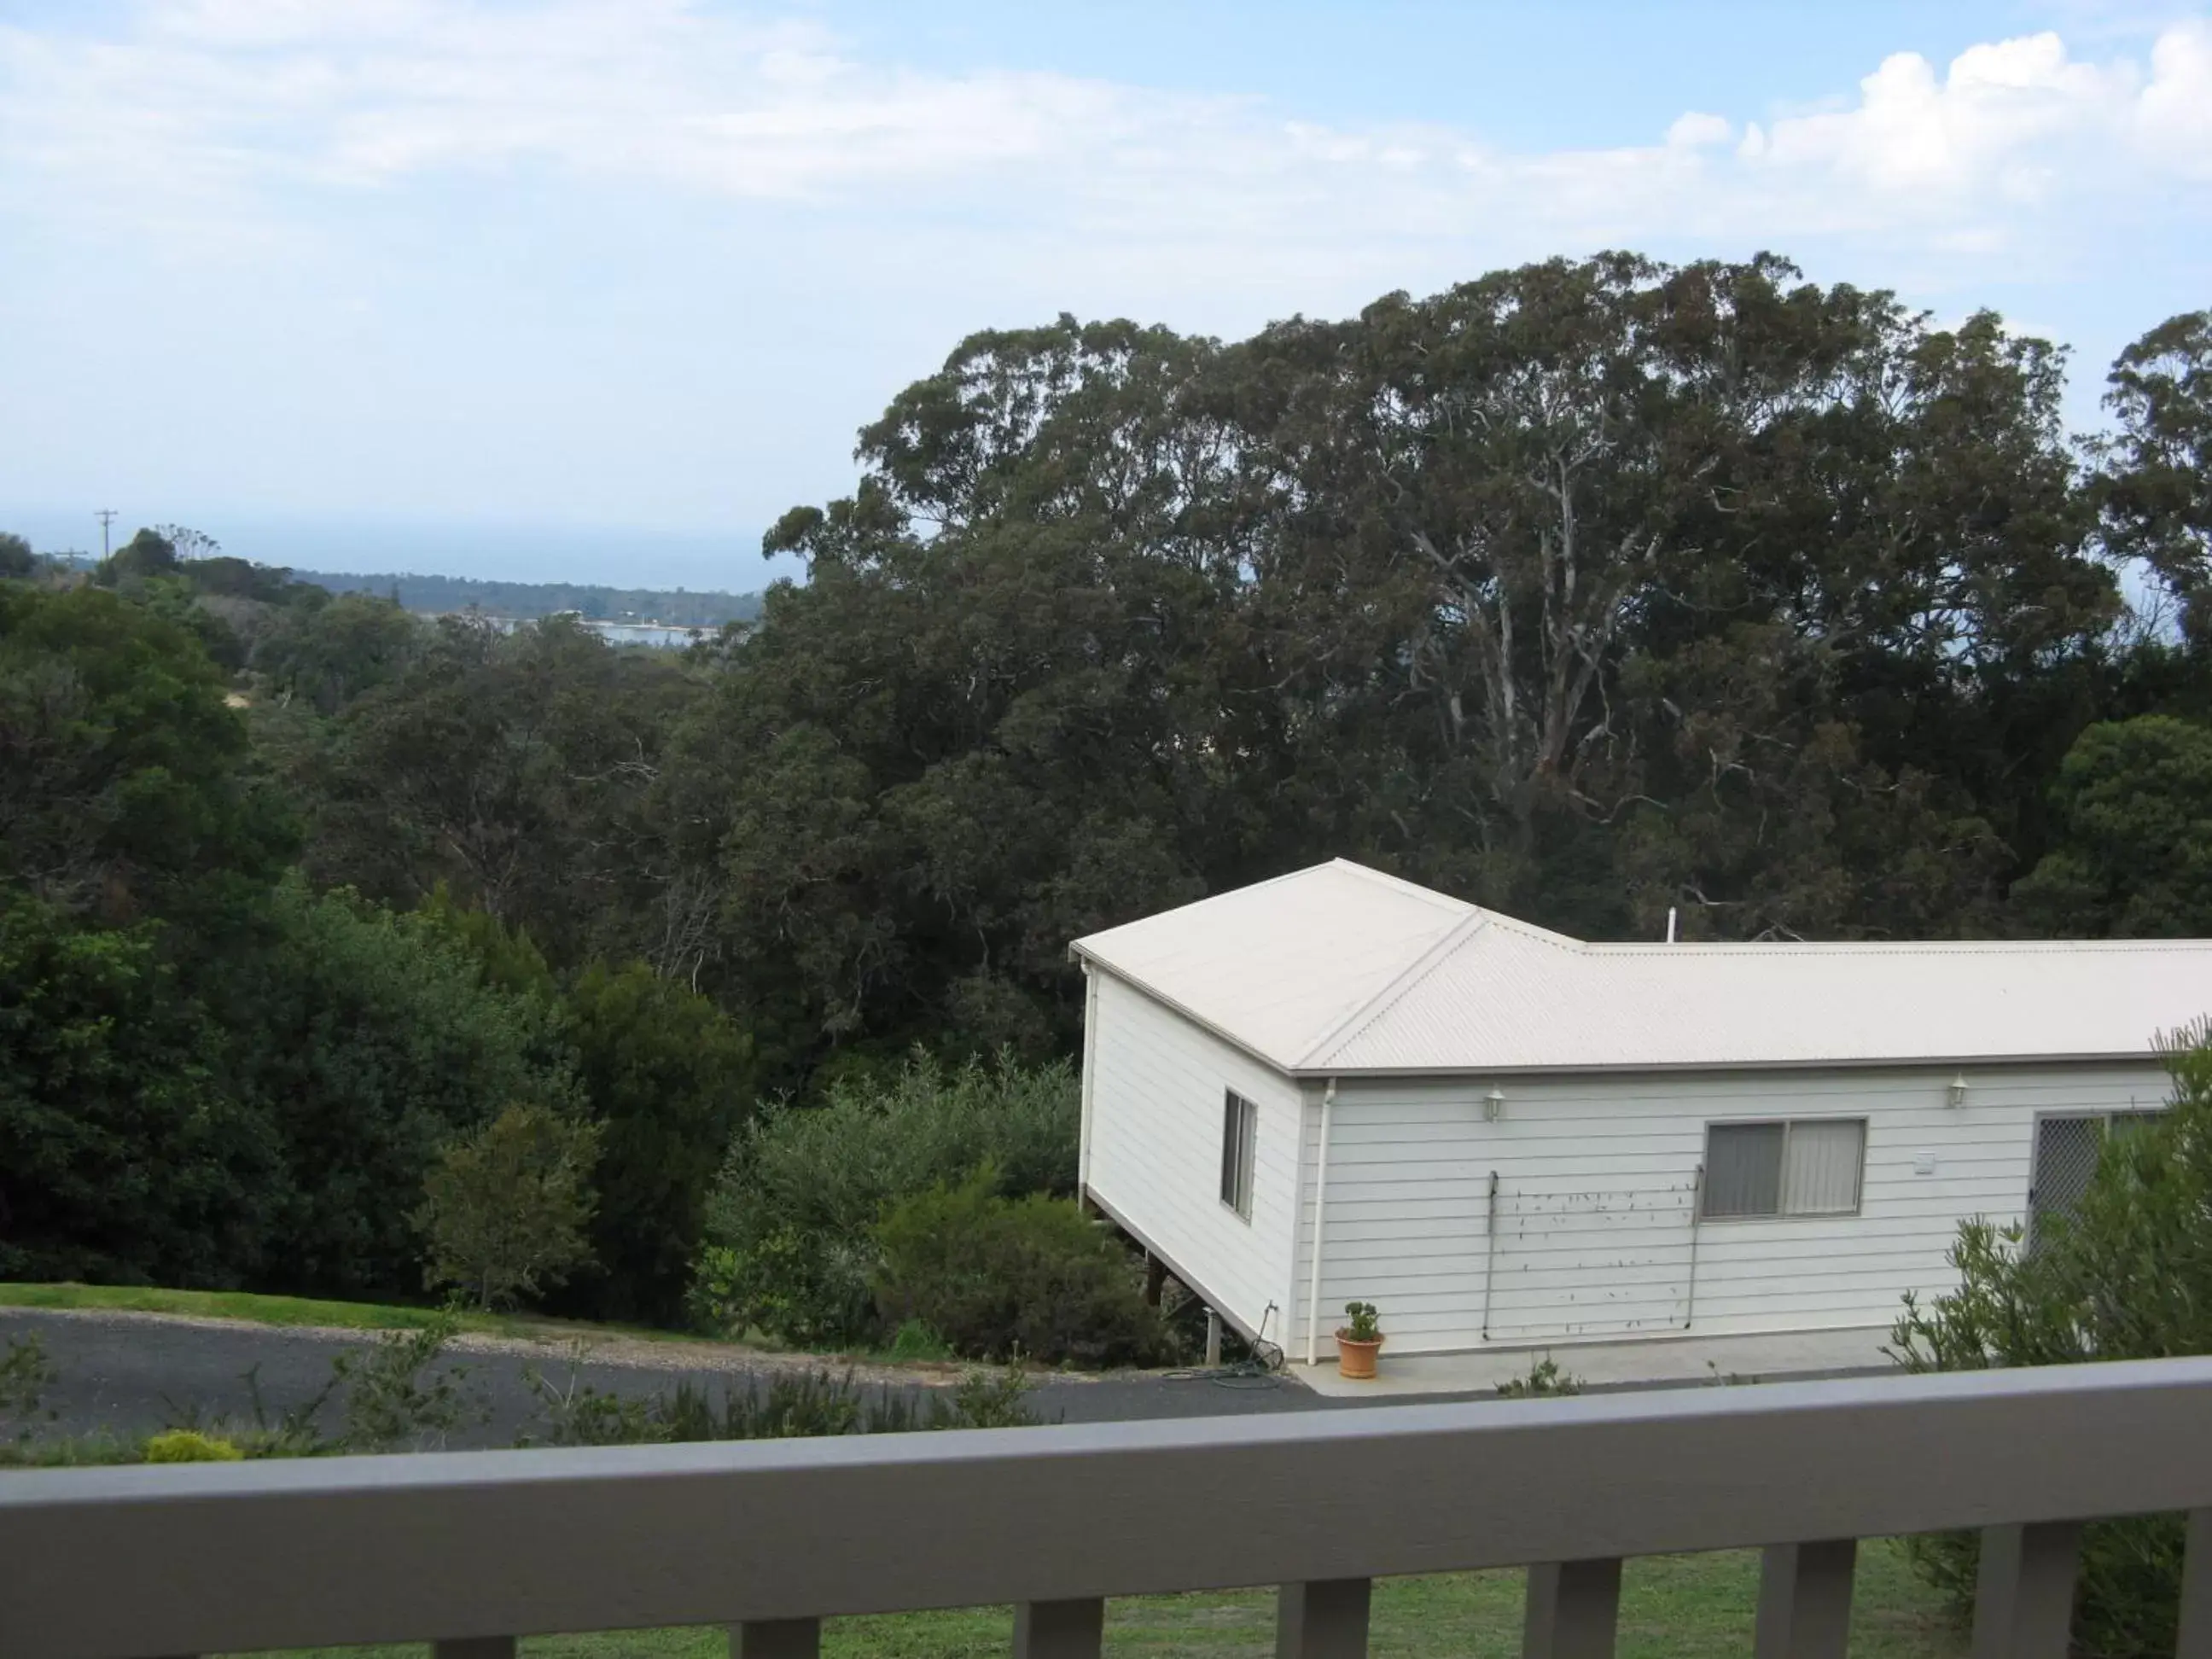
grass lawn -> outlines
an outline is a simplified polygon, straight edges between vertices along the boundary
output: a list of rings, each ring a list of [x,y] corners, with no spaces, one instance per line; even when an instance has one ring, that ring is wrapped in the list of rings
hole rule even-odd
[[[126,1311],[222,1318],[276,1326],[375,1330],[421,1328],[435,1316],[432,1308],[220,1291],[191,1291],[142,1287],[0,1282],[0,1306],[40,1310]],[[494,1334],[557,1340],[596,1334],[618,1334],[636,1339],[675,1342],[706,1340],[699,1337],[639,1327],[597,1324],[586,1322],[468,1311],[459,1316],[462,1329]]]
[[[1755,1552],[1632,1560],[1625,1568],[1618,1652],[1623,1659],[1692,1659],[1750,1651],[1759,1571]],[[1370,1650],[1375,1659],[1510,1659],[1520,1652],[1523,1577],[1515,1571],[1383,1580],[1375,1588]],[[1107,1650],[1150,1659],[1266,1659],[1273,1649],[1273,1595],[1267,1590],[1125,1599],[1108,1603]],[[1966,1639],[1933,1594],[1910,1574],[1900,1549],[1889,1540],[1874,1540],[1860,1552],[1851,1646],[1854,1659],[1962,1659]],[[1012,1610],[990,1608],[832,1620],[823,1627],[823,1659],[1003,1659],[1011,1641]],[[531,1639],[521,1648],[532,1659],[720,1659],[729,1650],[720,1630],[689,1629]],[[421,1656],[424,1648],[332,1650],[362,1656]]]

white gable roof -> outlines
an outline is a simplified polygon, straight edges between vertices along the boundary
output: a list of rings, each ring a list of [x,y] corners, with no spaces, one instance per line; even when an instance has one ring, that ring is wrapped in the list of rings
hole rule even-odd
[[[2212,940],[1599,945],[1551,933],[1340,860],[1079,939],[1078,955],[1138,985],[1281,1070],[1301,1073],[1486,1072],[2146,1058],[2157,1035],[2212,1013]]]

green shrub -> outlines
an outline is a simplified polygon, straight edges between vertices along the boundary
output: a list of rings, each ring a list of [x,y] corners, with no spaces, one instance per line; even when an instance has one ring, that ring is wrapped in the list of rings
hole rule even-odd
[[[865,1231],[848,1238],[786,1228],[744,1246],[710,1246],[702,1253],[690,1301],[695,1321],[710,1331],[740,1336],[755,1328],[801,1348],[831,1349],[870,1340],[876,1326],[870,1278],[877,1261],[873,1242]]]
[[[323,1393],[292,1415],[295,1423],[311,1423],[324,1401],[334,1391],[343,1395],[343,1430],[331,1449],[349,1452],[441,1449],[449,1433],[470,1423],[485,1420],[489,1413],[480,1390],[471,1382],[469,1369],[444,1362],[445,1349],[458,1329],[458,1318],[447,1310],[422,1328],[381,1334],[369,1346],[344,1352],[333,1363],[331,1379]]]
[[[34,1331],[20,1338],[10,1338],[0,1353],[0,1441],[28,1441],[32,1422],[43,1415],[51,1419],[52,1412],[42,1412],[44,1392],[60,1379],[48,1359],[41,1340]]]
[[[751,1041],[744,1030],[697,993],[635,962],[618,969],[595,963],[579,976],[565,997],[568,1035],[577,1051],[579,1076],[602,1139],[593,1182],[599,1201],[590,1233],[598,1269],[580,1278],[563,1301],[592,1317],[665,1322],[677,1319],[702,1237],[705,1203],[734,1130],[752,1111],[756,1097]]]
[[[586,1356],[580,1346],[572,1351],[568,1381],[557,1386],[533,1368],[525,1376],[540,1400],[536,1420],[521,1438],[521,1444],[568,1446],[800,1437],[962,1428],[1026,1426],[1036,1422],[1025,1401],[1030,1386],[1018,1368],[969,1371],[952,1389],[914,1392],[858,1381],[852,1373],[817,1369],[714,1382],[683,1378],[671,1394],[625,1397],[609,1395],[581,1382],[580,1372]]]
[[[953,1357],[950,1346],[939,1334],[921,1321],[910,1318],[901,1324],[894,1334],[889,1348],[890,1357],[895,1360],[907,1362],[945,1360]]]
[[[510,994],[489,982],[475,961],[426,920],[394,915],[342,892],[311,895],[296,878],[273,889],[262,948],[228,954],[197,986],[236,1037],[225,1083],[270,1114],[287,1170],[283,1205],[271,1216],[267,1267],[252,1277],[253,1288],[350,1296],[407,1292],[419,1285],[422,1244],[412,1202],[445,1146],[479,1127],[506,1103],[522,1099],[566,1110],[578,1103],[573,1069],[559,1040],[557,1012],[538,997]]]
[[[246,1455],[239,1447],[229,1441],[189,1430],[174,1430],[152,1435],[144,1444],[144,1461],[150,1463],[170,1463],[241,1461]]]
[[[1024,1069],[1008,1054],[952,1068],[918,1053],[892,1074],[854,1073],[833,1084],[820,1105],[782,1104],[754,1121],[739,1137],[708,1203],[705,1237],[690,1306],[707,1328],[740,1334],[750,1327],[809,1348],[868,1344],[882,1340],[871,1291],[878,1263],[872,1231],[890,1206],[991,1164],[1001,1194],[1073,1194],[1076,1177],[1080,1090],[1073,1069],[1064,1062]]]
[[[1561,1369],[1552,1356],[1547,1354],[1532,1364],[1528,1374],[1508,1380],[1496,1389],[1499,1396],[1505,1398],[1525,1398],[1578,1395],[1583,1390],[1581,1380]]]
[[[987,1168],[957,1186],[939,1186],[893,1206],[875,1231],[883,1258],[876,1282],[878,1305],[887,1326],[920,1320],[963,1356],[1099,1364],[1156,1363],[1170,1352],[1170,1338],[1157,1310],[1145,1303],[1137,1262],[1102,1226],[1085,1218],[1073,1202],[1038,1194],[1012,1199],[1000,1195],[996,1172]]]
[[[600,1128],[535,1105],[509,1105],[496,1119],[447,1146],[425,1182],[425,1200],[415,1218],[429,1244],[424,1281],[428,1287],[458,1286],[485,1310],[535,1296],[592,1258],[585,1230],[595,1206],[589,1179],[598,1152]]]
[[[1893,1332],[1893,1356],[1911,1371],[1937,1371],[2212,1353],[2212,1232],[2202,1219],[2212,1212],[2212,1042],[2203,1023],[2163,1045],[2175,1085],[2171,1111],[2162,1118],[2107,1138],[2088,1190],[2071,1218],[2046,1218],[2031,1250],[2016,1227],[2000,1229],[1980,1218],[1965,1224],[1950,1255],[1960,1284],[1923,1306],[1910,1296]],[[2075,1624],[2076,1651],[2096,1659],[2124,1659],[2174,1651],[2184,1528],[2180,1516],[2147,1516],[2094,1523],[2084,1530]],[[1911,1540],[1908,1549],[1925,1578],[1966,1606],[1972,1600],[1978,1566],[1976,1536],[1962,1533]]]

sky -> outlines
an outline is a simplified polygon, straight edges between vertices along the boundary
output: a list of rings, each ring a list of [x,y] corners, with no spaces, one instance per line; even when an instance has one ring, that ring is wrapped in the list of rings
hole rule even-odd
[[[1346,315],[1387,291],[1429,292],[1505,264],[1626,246],[1668,259],[1784,252],[1816,279],[1889,288],[1944,320],[1986,307],[2076,349],[2071,416],[2087,427],[2112,356],[2166,315],[2212,305],[2212,4],[1761,0],[1201,3],[1201,0],[724,4],[701,0],[0,0],[0,521],[50,549],[99,547],[98,507],[136,523],[189,523],[245,556],[298,566],[744,589],[793,569],[758,558],[759,532],[787,507],[849,491],[854,431],[974,330],[1109,314],[1232,337],[1291,314]]]

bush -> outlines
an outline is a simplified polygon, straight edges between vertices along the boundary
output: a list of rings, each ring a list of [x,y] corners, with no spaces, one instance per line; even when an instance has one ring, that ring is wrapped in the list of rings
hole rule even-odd
[[[851,1075],[833,1085],[819,1106],[780,1105],[753,1122],[739,1138],[708,1201],[706,1237],[690,1302],[696,1317],[711,1329],[740,1332],[751,1326],[802,1346],[833,1346],[881,1340],[872,1291],[878,1256],[872,1231],[890,1206],[991,1164],[1001,1194],[1073,1194],[1077,1170],[1080,1091],[1073,1069],[1064,1062],[1024,1069],[1008,1054],[951,1069],[919,1053],[890,1076]]]
[[[921,1321],[910,1319],[902,1322],[894,1334],[889,1349],[889,1355],[893,1360],[908,1362],[945,1361],[953,1357],[950,1346],[940,1335]]]
[[[566,1384],[555,1384],[533,1368],[525,1376],[540,1400],[537,1418],[518,1444],[569,1446],[797,1437],[963,1428],[1027,1426],[1036,1423],[1025,1401],[1030,1385],[1017,1368],[969,1371],[954,1388],[916,1392],[860,1382],[850,1373],[819,1369],[709,1383],[685,1377],[672,1393],[622,1398],[597,1390],[580,1379],[586,1355],[580,1345],[572,1350]]]
[[[58,1374],[48,1360],[41,1339],[33,1332],[21,1338],[10,1338],[0,1353],[0,1440],[28,1441],[33,1422],[52,1413],[42,1412],[44,1392],[59,1380]]]
[[[1170,1338],[1157,1310],[1144,1301],[1140,1270],[1125,1249],[1069,1200],[1037,1194],[1012,1200],[999,1194],[996,1173],[988,1168],[956,1187],[940,1186],[894,1206],[876,1231],[883,1260],[876,1280],[878,1307],[888,1326],[919,1320],[963,1356],[1001,1359],[1022,1356],[1050,1363],[1070,1361],[1090,1365],[1156,1363],[1170,1352]]]
[[[705,1204],[731,1136],[755,1104],[752,1046],[748,1035],[704,997],[635,962],[617,970],[596,963],[583,971],[566,996],[568,1033],[577,1051],[579,1075],[593,1118],[603,1126],[594,1180],[599,1206],[590,1231],[598,1268],[572,1288],[567,1300],[593,1318],[666,1321],[677,1318],[702,1238]]]
[[[522,1100],[567,1109],[578,1100],[571,1063],[559,1038],[557,1011],[539,997],[511,993],[490,982],[472,957],[425,919],[397,915],[342,891],[313,896],[296,879],[273,890],[262,947],[226,957],[199,983],[233,1039],[224,1082],[241,1098],[256,1103],[274,1127],[287,1171],[284,1200],[271,1218],[270,1260],[251,1279],[253,1288],[342,1296],[405,1295],[418,1285],[423,1244],[410,1200],[453,1139],[478,1129],[505,1102]]]
[[[709,1246],[702,1255],[690,1297],[695,1322],[711,1331],[742,1337],[754,1328],[798,1347],[821,1350],[866,1342],[876,1334],[874,1301],[870,1280],[877,1259],[873,1240],[866,1232],[849,1237],[787,1228],[744,1246]]]
[[[1583,1390],[1581,1380],[1562,1370],[1549,1353],[1532,1364],[1528,1374],[1512,1378],[1498,1387],[1497,1393],[1502,1398],[1531,1398],[1578,1395]]]
[[[535,1295],[592,1257],[585,1231],[594,1206],[588,1182],[598,1148],[599,1126],[571,1121],[541,1107],[512,1105],[483,1128],[448,1147],[426,1181],[426,1200],[416,1218],[430,1245],[424,1278],[429,1286],[458,1285],[485,1310]]]
[[[191,993],[191,981],[162,956],[161,929],[149,923],[116,930],[89,926],[25,892],[0,890],[0,1171],[5,1171],[4,1225],[0,1225],[0,1279],[156,1283],[189,1286],[234,1283],[261,1262],[274,1199],[285,1190],[276,1133],[265,1115],[220,1085],[224,1037]]]
[[[445,1350],[458,1329],[458,1319],[447,1310],[421,1328],[383,1333],[370,1345],[343,1352],[333,1363],[331,1378],[325,1391],[289,1417],[292,1425],[312,1425],[324,1401],[333,1392],[343,1392],[343,1428],[331,1449],[355,1453],[441,1449],[448,1434],[473,1422],[488,1420],[489,1413],[481,1393],[470,1382],[468,1368],[445,1363]]]
[[[2202,1354],[2212,1351],[2212,1234],[2202,1219],[2212,1212],[2212,1030],[2202,1024],[2164,1045],[2176,1089],[2165,1117],[2108,1137],[2087,1193],[2071,1218],[2050,1218],[2030,1250],[2017,1227],[1999,1230],[1983,1219],[1966,1223],[1949,1257],[1960,1275],[1959,1288],[1922,1306],[1911,1297],[1894,1329],[1893,1355],[1911,1370],[1934,1371]],[[2179,1516],[2150,1516],[2094,1523],[2085,1530],[2077,1591],[2075,1650],[2094,1659],[2124,1659],[2174,1651],[2184,1526]],[[1965,1605],[1972,1603],[1978,1565],[1976,1537],[1969,1534],[1914,1539],[1908,1547],[1923,1576]]]
[[[167,1463],[242,1461],[246,1453],[229,1441],[189,1430],[174,1430],[152,1435],[144,1443],[143,1460],[149,1463]]]

